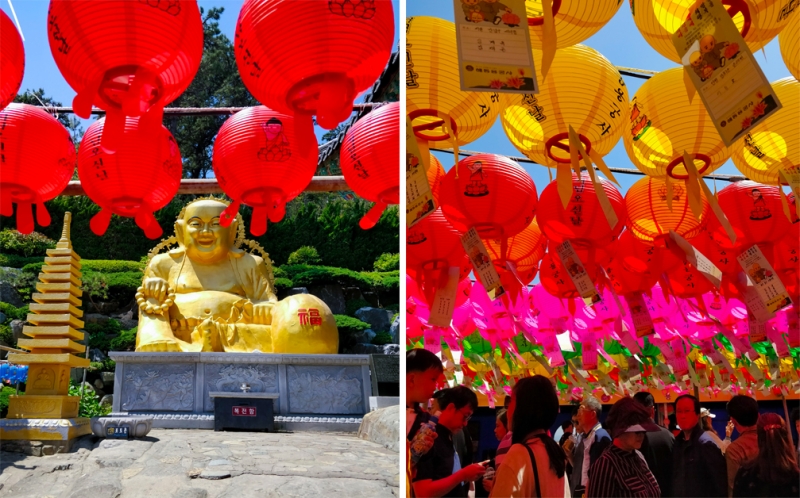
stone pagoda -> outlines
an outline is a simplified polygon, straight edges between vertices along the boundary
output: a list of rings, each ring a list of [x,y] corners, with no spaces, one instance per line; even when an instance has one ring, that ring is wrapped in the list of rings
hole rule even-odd
[[[80,397],[68,395],[71,368],[87,368],[90,360],[75,355],[85,353],[85,346],[76,342],[84,338],[81,304],[81,285],[80,258],[72,249],[70,238],[71,213],[66,212],[62,235],[55,248],[49,250],[37,284],[27,321],[35,326],[24,326],[23,334],[30,338],[18,340],[18,348],[29,350],[29,354],[18,353],[7,355],[10,363],[29,365],[25,396],[10,396],[7,420],[0,420],[0,440],[39,441],[54,448],[55,452],[67,452],[77,437],[90,433],[89,419],[78,417]]]

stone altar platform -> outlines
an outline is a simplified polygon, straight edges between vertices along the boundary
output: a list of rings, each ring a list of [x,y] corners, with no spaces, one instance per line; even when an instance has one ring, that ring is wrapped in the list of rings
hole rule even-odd
[[[116,362],[113,416],[146,415],[154,417],[153,428],[214,429],[214,403],[208,392],[214,391],[239,392],[241,383],[249,383],[252,392],[278,394],[274,404],[276,430],[358,431],[363,415],[369,412],[369,398],[372,394],[369,355],[311,355],[244,353],[166,353],[110,352],[109,356]]]

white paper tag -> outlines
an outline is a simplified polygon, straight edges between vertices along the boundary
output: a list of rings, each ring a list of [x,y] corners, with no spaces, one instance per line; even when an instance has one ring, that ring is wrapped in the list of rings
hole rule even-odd
[[[640,338],[651,335],[655,333],[655,328],[651,317],[644,299],[641,293],[634,294],[625,296],[625,299],[631,312],[631,316],[636,334]]]
[[[407,228],[412,226],[434,211],[437,206],[430,187],[425,169],[425,159],[422,155],[410,120],[407,116],[406,131],[406,195],[407,199],[406,206]]]
[[[678,245],[683,250],[686,255],[686,261],[692,265],[718,289],[720,288],[722,273],[713,263],[713,262],[697,249],[689,242],[671,229],[670,234],[670,239]]]
[[[744,271],[747,275],[749,280],[753,282],[756,292],[769,313],[773,316],[776,311],[791,306],[792,302],[784,286],[760,249],[757,244],[742,252],[737,258],[737,260]]]
[[[556,251],[558,256],[576,288],[586,304],[591,305],[601,301],[601,297],[597,291],[591,278],[586,271],[585,267],[568,239],[556,247]]]
[[[454,310],[460,274],[460,267],[449,267],[448,272],[448,281],[445,287],[436,290],[430,311],[429,324],[441,327],[449,327],[451,322]]]
[[[480,238],[474,226],[468,230],[461,238],[462,245],[473,266],[474,272],[478,279],[486,290],[492,300],[496,299],[504,293],[504,289],[501,285],[500,278],[495,268],[491,258],[483,242]]]

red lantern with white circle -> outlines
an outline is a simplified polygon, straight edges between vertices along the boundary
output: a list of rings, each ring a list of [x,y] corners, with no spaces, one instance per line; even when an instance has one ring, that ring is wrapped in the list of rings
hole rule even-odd
[[[346,133],[340,151],[340,167],[347,183],[361,197],[376,204],[364,216],[359,223],[362,229],[369,229],[375,226],[383,212],[389,204],[399,204],[399,137],[400,105],[396,102],[376,109],[357,121]]]
[[[117,150],[125,128],[125,117],[142,117],[139,127],[160,129],[164,107],[181,95],[192,81],[201,61],[203,48],[203,26],[197,2],[188,0],[109,1],[51,0],[48,15],[48,29],[50,48],[59,70],[77,94],[73,101],[74,113],[83,118],[89,118],[93,105],[106,110],[106,126],[102,146],[108,153]]]
[[[98,120],[88,128],[81,143],[78,155],[78,170],[82,185],[88,197],[102,208],[90,221],[90,228],[97,235],[103,235],[108,227],[112,214],[133,218],[149,239],[159,238],[163,232],[153,213],[166,206],[179,190],[182,173],[182,162],[178,146],[173,136],[163,125],[156,129],[151,127],[143,128],[139,126],[139,118],[127,117],[119,147],[115,153],[108,153],[101,146],[105,125],[105,119]]]
[[[236,60],[242,80],[253,96],[265,105],[282,113],[305,116],[310,126],[310,115],[316,115],[318,125],[331,130],[350,116],[356,96],[370,87],[381,74],[390,56],[394,37],[395,20],[391,0],[338,0],[320,1],[270,0],[246,0],[239,14],[234,45]]]
[[[36,221],[43,226],[49,225],[50,217],[43,203],[50,200],[62,192],[72,177],[75,167],[75,149],[69,133],[59,121],[40,108],[24,104],[10,103],[0,113],[0,182],[0,213],[4,216],[12,216],[14,212],[13,204],[17,204],[16,224],[19,232],[26,234],[33,232],[34,225],[31,205],[36,204]]]
[[[520,166],[506,157],[492,154],[478,154],[462,160],[446,174],[441,186],[440,199],[443,214],[458,231],[463,233],[474,227],[481,238],[507,238],[515,235],[527,227],[533,221],[538,202],[536,188],[530,175]]]
[[[739,252],[755,244],[771,245],[788,232],[792,224],[784,213],[778,186],[769,186],[746,180],[736,182],[718,191],[718,200],[720,207],[726,215],[736,235],[736,241],[732,242],[715,216],[709,216],[707,229],[714,241],[723,248],[740,248]]]
[[[537,218],[544,233],[552,241],[558,243],[569,240],[574,244],[589,246],[607,244],[615,240],[624,227],[625,211],[624,198],[611,182],[600,177],[599,181],[618,219],[617,224],[612,229],[605,216],[589,174],[584,170],[579,177],[572,171],[572,195],[565,209],[558,192],[557,179],[550,183],[542,192],[537,213]]]
[[[24,73],[25,63],[25,55],[23,42],[13,22],[4,12],[0,10],[0,47],[3,47],[0,51],[0,110],[4,109],[7,105],[13,101],[21,85]]]
[[[234,219],[242,203],[254,208],[249,229],[254,236],[263,235],[267,229],[267,219],[275,224],[284,218],[286,203],[298,196],[310,183],[317,168],[318,148],[315,141],[308,147],[300,147],[295,118],[261,106],[257,106],[242,110],[232,116],[223,124],[215,141],[213,153],[213,168],[221,188],[233,201],[221,216],[220,224],[227,227]]]

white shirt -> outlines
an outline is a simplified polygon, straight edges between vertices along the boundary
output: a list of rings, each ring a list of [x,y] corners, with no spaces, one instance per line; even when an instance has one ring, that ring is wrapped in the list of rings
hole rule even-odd
[[[594,441],[596,429],[597,430],[601,428],[601,424],[598,422],[589,433],[585,438],[584,447],[584,456],[582,465],[581,480],[581,485],[585,487],[588,482],[588,474],[590,463],[590,448]]]

